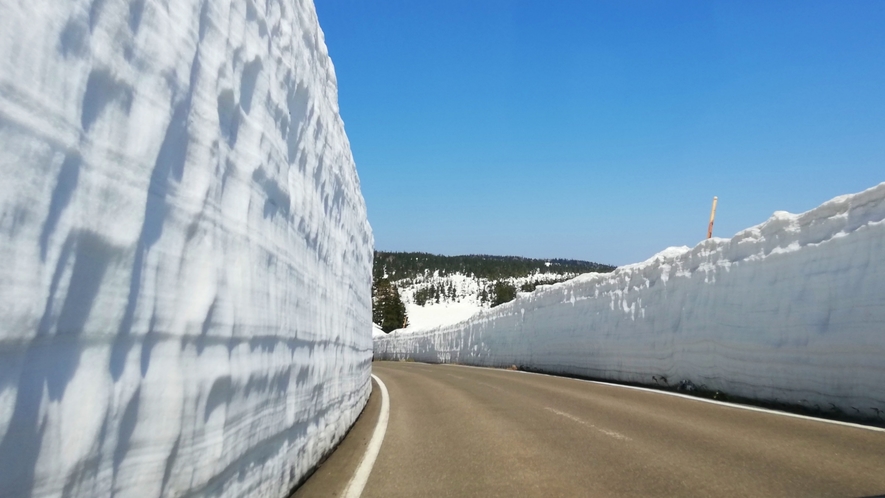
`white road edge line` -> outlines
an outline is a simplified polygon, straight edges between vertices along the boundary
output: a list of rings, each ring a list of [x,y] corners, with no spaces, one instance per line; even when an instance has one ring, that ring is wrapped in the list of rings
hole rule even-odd
[[[469,368],[477,368],[496,371],[505,371],[524,374],[538,375],[568,379],[576,381],[648,392],[678,397],[690,400],[728,407],[795,418],[812,421],[880,432],[885,432],[885,428],[814,417],[769,409],[747,405],[743,405],[667,391],[600,381],[588,380],[543,373],[503,369],[491,367],[482,367],[470,365],[448,364],[447,365]]]
[[[373,433],[372,437],[369,442],[366,452],[343,494],[343,498],[359,498],[365,487],[376,459],[379,453],[385,436],[389,418],[389,395],[385,384],[375,374],[370,375],[378,384],[380,388],[382,396],[381,412]]]

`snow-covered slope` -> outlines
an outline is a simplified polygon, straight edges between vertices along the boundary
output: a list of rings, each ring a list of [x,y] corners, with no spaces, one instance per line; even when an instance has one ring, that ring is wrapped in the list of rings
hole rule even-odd
[[[511,277],[495,280],[454,272],[441,276],[439,271],[428,272],[415,278],[394,281],[406,309],[409,324],[400,331],[411,332],[430,329],[463,321],[475,315],[484,309],[491,308],[491,299],[487,293],[496,281],[505,282],[519,289],[525,284],[542,285],[549,282],[563,281],[575,277],[577,273],[536,273],[520,277]],[[421,302],[416,299],[416,293],[431,287],[441,290],[432,297]],[[483,291],[487,292],[484,300]]]
[[[408,322],[407,327],[397,330],[407,333],[456,323],[466,320],[480,312],[484,307],[471,298],[461,301],[452,300],[445,302],[421,305],[410,303],[405,303]]]
[[[364,406],[370,389],[372,237],[350,150],[338,112],[336,79],[311,0],[172,0],[0,0],[0,311],[0,496],[219,496],[282,497],[344,433]]]
[[[394,333],[374,341],[376,356],[387,359],[412,358],[422,361],[497,366],[519,365],[556,373],[568,373],[620,381],[676,385],[681,380],[739,396],[801,404],[824,411],[839,409],[852,416],[874,417],[885,409],[885,210],[885,182],[864,192],[838,197],[800,216],[778,211],[764,224],[744,230],[730,239],[709,239],[692,248],[671,248],[642,263],[622,267],[609,274],[589,274],[538,291],[491,310],[485,310],[465,322],[413,334]]]

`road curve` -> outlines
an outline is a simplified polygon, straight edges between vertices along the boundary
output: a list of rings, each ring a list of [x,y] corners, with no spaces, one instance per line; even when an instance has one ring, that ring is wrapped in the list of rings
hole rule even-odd
[[[374,362],[373,371],[387,385],[390,396],[390,417],[386,436],[362,497],[431,496],[435,497],[556,496],[755,496],[872,496],[885,494],[885,432],[875,431],[729,407],[656,393],[563,378],[500,370],[414,363]]]

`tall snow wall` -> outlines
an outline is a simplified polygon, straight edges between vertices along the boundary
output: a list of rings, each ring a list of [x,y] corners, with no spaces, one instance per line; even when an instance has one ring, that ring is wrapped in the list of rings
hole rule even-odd
[[[0,0],[0,435],[0,497],[202,496],[281,497],[341,438],[363,408],[370,391],[372,236],[350,149],[338,111],[336,79],[311,0]]]
[[[503,367],[515,365],[542,371],[626,382],[675,386],[684,379],[709,389],[754,399],[798,404],[823,411],[840,410],[854,417],[876,418],[885,405],[885,182],[861,193],[838,197],[800,216],[778,211],[765,223],[742,231],[730,239],[709,239],[692,248],[671,248],[642,263],[619,268],[611,274],[590,274],[522,296],[458,324],[414,333],[395,332],[373,340],[376,358]]]

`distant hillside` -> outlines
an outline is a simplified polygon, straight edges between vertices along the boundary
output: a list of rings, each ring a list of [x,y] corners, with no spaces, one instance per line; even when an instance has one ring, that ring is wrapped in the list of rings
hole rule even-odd
[[[497,306],[515,299],[519,293],[533,292],[539,287],[561,283],[583,273],[612,271],[616,267],[586,261],[559,259],[536,259],[508,256],[471,255],[461,256],[443,256],[424,253],[403,253],[376,251],[373,270],[373,321],[385,332],[400,328],[413,329],[456,322],[465,319],[481,310]]]
[[[511,256],[470,255],[446,256],[417,252],[394,252],[376,251],[373,269],[374,280],[386,277],[392,281],[411,279],[425,275],[425,270],[432,274],[438,271],[440,276],[446,276],[450,274],[459,274],[487,280],[496,280],[512,278],[520,278],[539,273],[561,274],[579,274],[593,272],[609,272],[615,270],[614,266],[580,260],[558,259],[535,259]]]

